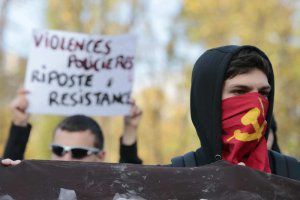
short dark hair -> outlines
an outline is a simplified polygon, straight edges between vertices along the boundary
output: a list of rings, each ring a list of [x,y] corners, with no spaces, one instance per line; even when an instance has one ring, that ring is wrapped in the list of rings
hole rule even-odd
[[[96,121],[91,118],[84,115],[72,115],[74,116],[67,117],[58,124],[55,130],[55,133],[58,129],[71,132],[83,131],[90,130],[95,137],[94,147],[101,149],[103,149],[104,143],[104,139],[102,131],[100,127]]]
[[[265,58],[258,52],[254,49],[248,48],[244,48],[234,56],[233,57],[230,63],[225,76],[225,80],[233,78],[238,75],[247,73],[253,70],[254,69],[258,69],[265,73],[265,74],[268,78],[271,71],[271,66],[268,60]]]

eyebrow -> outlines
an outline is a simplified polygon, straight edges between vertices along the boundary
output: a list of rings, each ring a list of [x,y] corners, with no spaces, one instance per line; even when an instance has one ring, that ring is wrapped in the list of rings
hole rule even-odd
[[[269,90],[270,91],[271,90],[271,86],[265,86],[259,89],[262,90]]]
[[[251,90],[251,87],[244,85],[235,85],[230,88],[232,89],[238,89],[247,90]],[[261,88],[258,89],[260,90],[271,90],[271,86],[267,85],[269,86],[264,86]]]
[[[235,85],[230,88],[232,89],[240,89],[247,90],[251,90],[251,87],[243,85]]]

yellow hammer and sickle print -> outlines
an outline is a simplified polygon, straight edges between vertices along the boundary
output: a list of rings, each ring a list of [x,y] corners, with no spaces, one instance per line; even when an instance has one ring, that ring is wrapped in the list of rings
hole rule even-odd
[[[262,136],[263,131],[267,123],[265,119],[264,124],[263,122],[262,126],[259,125],[258,118],[260,115],[260,111],[258,108],[254,108],[250,110],[242,117],[241,122],[244,126],[251,125],[252,125],[255,131],[256,132],[252,133],[243,132],[240,130],[235,130],[233,136],[227,139],[228,142],[234,138],[237,140],[245,142],[250,141],[256,140],[256,138],[259,142],[259,140]],[[263,106],[261,100],[262,99],[259,99],[262,107],[263,109]]]

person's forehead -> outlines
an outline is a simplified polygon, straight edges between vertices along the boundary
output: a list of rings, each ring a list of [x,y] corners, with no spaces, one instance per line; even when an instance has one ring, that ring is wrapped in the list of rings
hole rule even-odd
[[[58,129],[57,129],[54,135],[53,142],[53,143],[68,146],[80,146],[85,147],[83,146],[89,147],[93,147],[95,142],[95,136],[90,130],[80,131],[76,131],[72,132],[64,130]]]
[[[247,73],[239,74],[232,78],[225,81],[225,84],[229,87],[233,87],[238,85],[253,86],[259,86],[264,87],[269,86],[268,79],[266,75],[260,70],[256,69],[253,70]]]

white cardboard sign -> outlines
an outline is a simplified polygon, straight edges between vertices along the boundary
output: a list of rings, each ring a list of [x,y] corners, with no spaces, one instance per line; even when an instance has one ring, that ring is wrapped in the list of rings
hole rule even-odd
[[[129,113],[130,107],[130,99],[133,81],[136,39],[133,35],[107,36],[91,35],[58,31],[42,30],[34,30],[32,37],[32,44],[27,67],[25,82],[25,87],[28,91],[29,107],[28,112],[42,114],[69,115],[77,114],[109,116],[114,115],[125,115]]]

